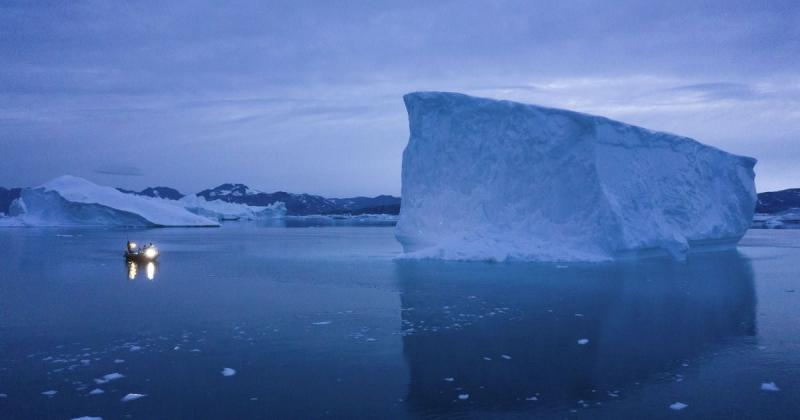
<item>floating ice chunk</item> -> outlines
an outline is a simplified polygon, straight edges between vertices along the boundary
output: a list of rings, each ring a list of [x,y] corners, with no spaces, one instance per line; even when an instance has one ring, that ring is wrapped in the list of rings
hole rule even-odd
[[[4,393],[0,393],[0,398],[7,398],[8,396],[8,394]]]
[[[780,390],[777,385],[773,382],[769,382],[767,383],[762,383],[760,388],[763,392],[764,391],[776,392]]]
[[[105,391],[99,388],[95,388],[88,393],[88,395],[100,395],[105,393]]]
[[[332,321],[319,321],[317,322],[313,322],[312,325],[316,325],[319,326],[324,325],[328,325],[332,323]]]
[[[489,357],[485,356],[484,355],[483,360],[487,361],[491,361],[492,359]]]
[[[122,397],[121,400],[123,402],[127,402],[136,400],[141,398],[146,397],[146,394],[133,393],[129,393]]]
[[[236,374],[236,370],[231,368],[227,368],[227,367],[221,371],[222,375],[227,377],[232,376]]]
[[[511,360],[512,358],[511,356],[504,354],[500,356],[502,357],[501,358],[508,360]]]
[[[535,396],[531,396],[526,398],[526,401],[538,401],[538,398]]]
[[[570,261],[600,261],[644,255],[667,254],[682,260],[691,247],[733,248],[751,224],[756,198],[753,158],[737,156],[681,136],[656,132],[605,118],[563,110],[442,92],[416,92],[404,96],[409,118],[410,138],[402,156],[402,206],[395,234],[408,257],[451,259]]]
[[[116,364],[120,364],[125,362],[125,360],[123,359],[115,359],[113,362]]]
[[[459,400],[465,400],[469,399],[470,395],[468,394],[459,394],[458,397]]]
[[[447,377],[443,379],[444,381],[449,382],[453,382],[454,380],[454,378],[452,377]]]
[[[137,345],[133,345],[129,347],[129,350],[133,352],[135,351],[139,351],[143,348],[142,347]]]
[[[688,405],[684,403],[680,402],[675,402],[669,406],[669,408],[676,411],[685,409]]]
[[[124,375],[123,375],[119,373],[115,372],[113,373],[107,374],[102,377],[103,378],[98,378],[94,379],[95,383],[100,384],[104,384],[113,380],[124,378]]]
[[[43,392],[42,391],[41,395],[49,396],[53,397],[52,396],[56,395],[58,391],[54,390],[48,390]]]
[[[577,340],[577,342],[580,345],[585,345],[589,343],[589,339],[584,338]]]
[[[80,417],[74,418],[71,420],[103,420],[102,417],[88,416],[84,416]]]

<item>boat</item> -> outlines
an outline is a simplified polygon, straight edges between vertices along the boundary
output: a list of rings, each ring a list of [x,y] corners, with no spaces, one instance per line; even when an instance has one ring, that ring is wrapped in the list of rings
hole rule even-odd
[[[140,248],[137,243],[132,241],[128,241],[125,253],[126,260],[133,261],[154,261],[158,258],[160,254],[157,248],[151,243]]]

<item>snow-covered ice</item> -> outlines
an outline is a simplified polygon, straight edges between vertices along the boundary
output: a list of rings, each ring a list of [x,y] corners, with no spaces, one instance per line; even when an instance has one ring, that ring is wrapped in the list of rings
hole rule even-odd
[[[123,402],[127,402],[136,400],[147,396],[145,394],[133,393],[129,393],[122,397],[121,400]]]
[[[98,378],[94,379],[94,382],[98,384],[104,384],[113,380],[124,378],[124,375],[121,374],[117,372],[107,374],[100,378]]]
[[[396,234],[408,257],[458,259],[569,261],[599,261],[667,253],[681,260],[692,249],[715,249],[734,246],[750,225],[756,201],[753,158],[737,156],[681,136],[656,132],[604,118],[568,111],[442,92],[417,92],[404,97],[409,116],[410,138],[402,158],[402,206]]]
[[[760,388],[763,392],[764,391],[776,392],[780,390],[777,385],[773,382],[769,382],[767,383],[762,383]]]
[[[225,367],[221,372],[222,375],[227,377],[232,376],[236,374],[236,370],[234,369]]]
[[[218,226],[217,222],[189,211],[175,201],[123,193],[111,187],[100,186],[82,178],[66,175],[54,179],[38,187],[23,189],[19,198],[11,204],[10,214],[24,225],[33,226],[72,226],[76,225],[113,226]]]
[[[688,405],[684,403],[680,402],[675,402],[669,406],[669,408],[676,411],[685,409]]]
[[[214,220],[257,220],[281,218],[285,217],[287,211],[284,202],[277,202],[267,206],[253,206],[237,203],[228,202],[220,200],[213,200],[209,201],[202,197],[194,195],[187,195],[179,200],[179,203],[191,212]]]

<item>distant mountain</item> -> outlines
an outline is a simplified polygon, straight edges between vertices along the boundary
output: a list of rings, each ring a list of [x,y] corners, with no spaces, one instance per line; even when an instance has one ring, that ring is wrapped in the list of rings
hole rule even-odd
[[[177,190],[172,188],[166,187],[149,187],[139,192],[118,188],[116,189],[124,193],[159,198],[163,198],[173,200],[179,200],[185,196]]]
[[[252,189],[243,184],[236,184],[226,183],[211,189],[201,191],[197,195],[208,200],[219,200],[256,206],[266,206],[279,201],[285,203],[288,215],[335,214],[367,214],[372,211],[376,214],[399,214],[400,198],[386,195],[374,197],[333,198],[329,199],[321,196],[308,194],[297,194],[282,192],[267,193]]]
[[[21,188],[7,188],[0,187],[0,213],[8,214],[10,204],[14,200],[20,196]]]
[[[796,188],[778,191],[759,193],[757,202],[756,213],[766,213],[771,214],[781,212],[793,208],[800,208],[800,188]]]

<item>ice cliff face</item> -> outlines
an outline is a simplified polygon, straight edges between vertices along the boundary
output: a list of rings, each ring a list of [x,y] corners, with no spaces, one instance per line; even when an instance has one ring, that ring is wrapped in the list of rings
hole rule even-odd
[[[688,138],[652,131],[596,116],[505,101],[477,98],[454,93],[420,92],[404,96],[409,116],[410,138],[403,155],[402,180],[403,201],[396,236],[411,256],[455,259],[515,259],[549,261],[594,261],[666,253],[680,259],[692,248],[734,246],[750,225],[756,200],[753,169],[756,159],[733,155]]]

